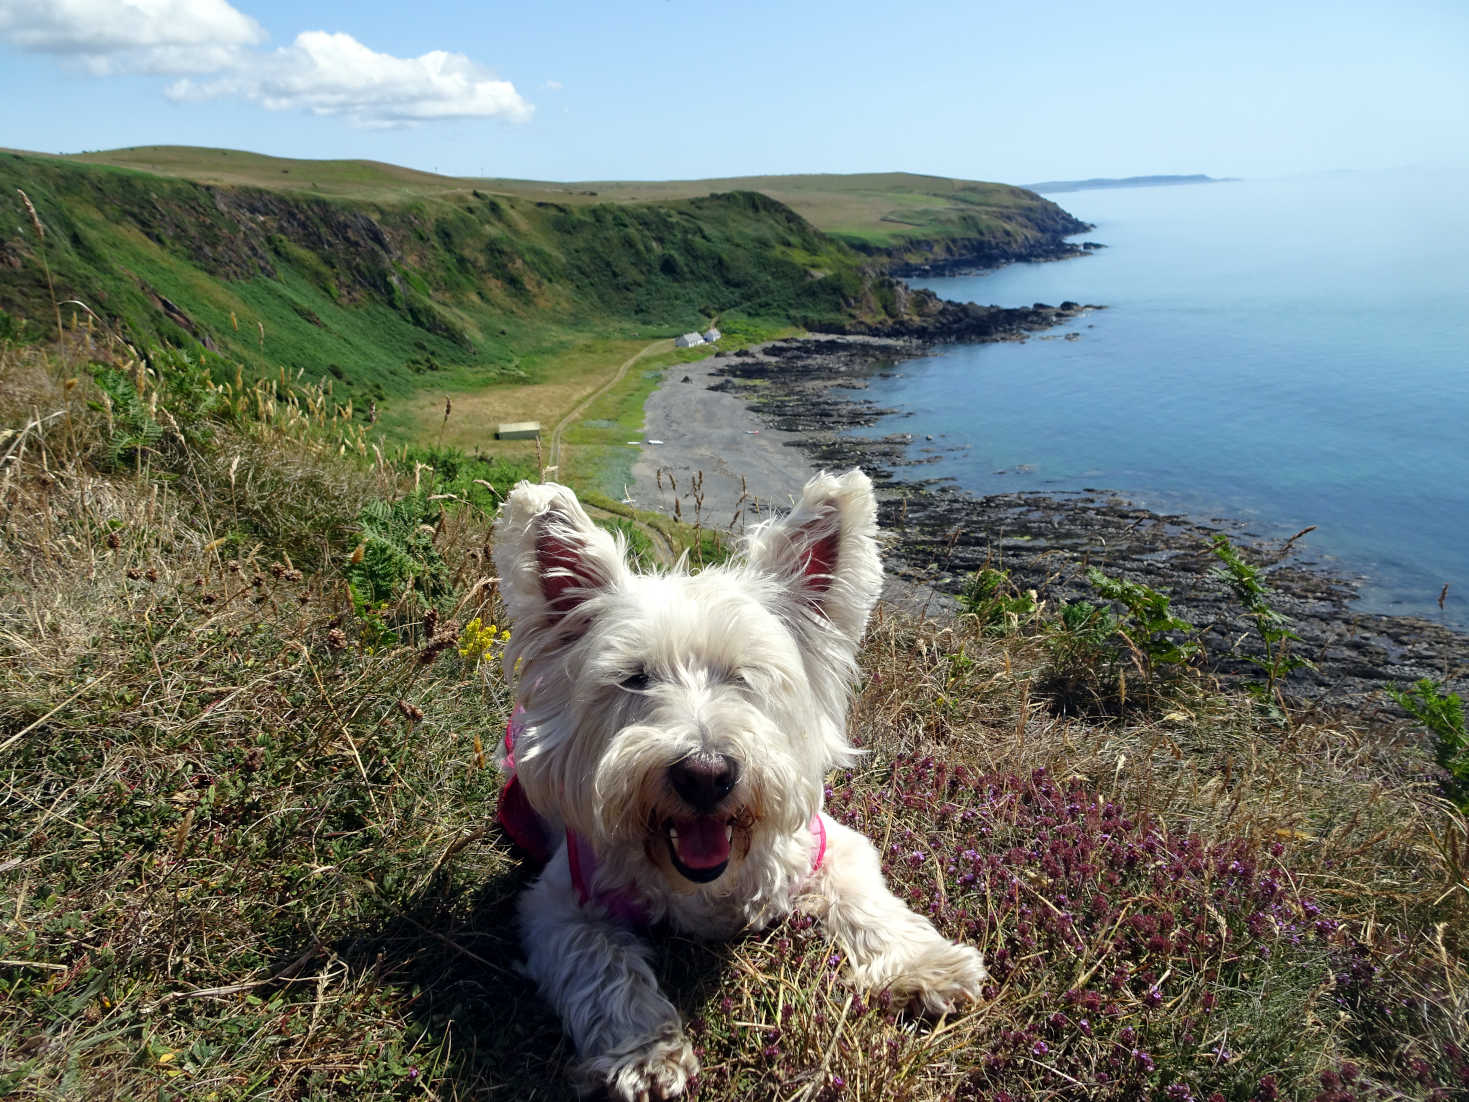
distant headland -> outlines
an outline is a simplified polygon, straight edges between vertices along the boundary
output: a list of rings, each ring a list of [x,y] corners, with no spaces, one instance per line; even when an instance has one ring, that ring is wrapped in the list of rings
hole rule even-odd
[[[1082,180],[1048,181],[1024,185],[1028,190],[1038,193],[1060,193],[1087,190],[1171,186],[1227,182],[1236,182],[1238,178],[1216,178],[1201,174],[1185,175],[1149,175],[1120,178],[1094,178]]]

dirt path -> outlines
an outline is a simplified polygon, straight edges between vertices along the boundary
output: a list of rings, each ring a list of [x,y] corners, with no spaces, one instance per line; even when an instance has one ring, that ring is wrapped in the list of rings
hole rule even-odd
[[[611,378],[584,398],[555,425],[550,435],[546,472],[554,472],[559,468],[563,434],[565,429],[581,417],[589,406],[621,381],[634,363],[653,352],[670,350],[674,346],[671,338],[652,342],[623,362]]]

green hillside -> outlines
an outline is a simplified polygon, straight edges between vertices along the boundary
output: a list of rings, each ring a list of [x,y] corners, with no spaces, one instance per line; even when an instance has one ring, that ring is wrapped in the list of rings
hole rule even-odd
[[[1029,251],[1050,246],[1059,236],[1083,231],[1086,227],[1052,202],[1022,188],[1002,184],[905,173],[869,173],[739,177],[693,181],[653,182],[599,182],[561,186],[562,192],[618,201],[665,200],[721,190],[755,190],[787,205],[823,231],[864,252],[902,259],[910,255],[996,253],[995,260],[1025,256]],[[517,181],[491,181],[491,186],[552,194],[548,185]]]
[[[895,256],[988,251],[999,260],[1050,244],[1058,234],[1080,233],[1085,227],[1052,202],[1028,190],[1004,184],[907,173],[812,174],[727,177],[687,181],[601,181],[558,183],[506,178],[472,179],[440,176],[376,162],[294,160],[228,150],[167,146],[148,146],[78,155],[76,161],[119,166],[216,185],[251,186],[351,198],[372,198],[414,193],[425,197],[476,188],[498,194],[573,205],[604,203],[664,202],[732,191],[757,191],[789,206],[814,226],[862,250]]]
[[[56,325],[44,268],[48,265],[64,318],[92,312],[136,341],[216,350],[258,371],[304,371],[308,377],[334,376],[339,394],[381,398],[415,389],[427,373],[446,372],[435,382],[455,386],[537,377],[561,352],[584,340],[673,335],[713,317],[815,323],[883,307],[859,256],[774,200],[751,191],[623,204],[553,202],[465,187],[435,191],[384,165],[320,164],[334,194],[258,186],[269,159],[238,155],[255,169],[214,184],[63,158],[0,153],[0,196],[8,215],[0,232],[0,335],[41,332]],[[47,233],[40,242],[20,193],[32,202]]]

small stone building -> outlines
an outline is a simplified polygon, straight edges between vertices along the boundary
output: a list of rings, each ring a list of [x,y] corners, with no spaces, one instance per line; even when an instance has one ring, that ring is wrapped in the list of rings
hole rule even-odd
[[[680,348],[685,348],[694,347],[705,343],[705,339],[699,333],[691,331],[682,335],[675,340],[675,347]]]
[[[496,434],[497,439],[506,440],[535,439],[539,437],[541,429],[540,423],[533,421],[522,422],[504,423],[499,424]]]

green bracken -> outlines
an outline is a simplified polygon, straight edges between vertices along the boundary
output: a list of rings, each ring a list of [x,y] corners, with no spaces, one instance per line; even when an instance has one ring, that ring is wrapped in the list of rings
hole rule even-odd
[[[1446,792],[1462,809],[1469,810],[1469,744],[1463,702],[1457,693],[1451,692],[1432,679],[1423,678],[1409,688],[1389,690],[1390,695],[1404,710],[1431,733],[1435,740],[1435,757],[1447,774]]]
[[[1262,580],[1260,567],[1246,561],[1223,533],[1214,538],[1212,551],[1225,566],[1216,570],[1216,576],[1232,590],[1255,626],[1263,648],[1263,655],[1247,655],[1245,659],[1265,673],[1266,682],[1251,685],[1257,697],[1283,717],[1286,713],[1282,692],[1283,681],[1293,670],[1314,667],[1310,660],[1291,651],[1291,644],[1301,640],[1291,628],[1289,618],[1271,605],[1269,586]]]

